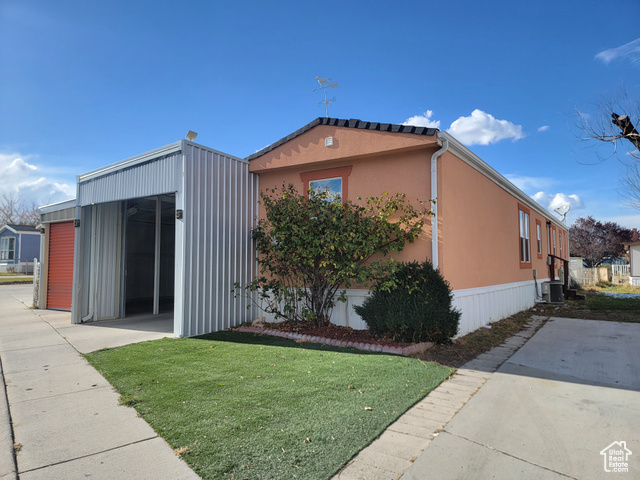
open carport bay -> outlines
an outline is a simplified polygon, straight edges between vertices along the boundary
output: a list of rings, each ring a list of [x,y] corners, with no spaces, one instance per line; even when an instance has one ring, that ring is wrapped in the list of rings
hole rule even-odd
[[[638,368],[640,361],[640,324],[557,318],[553,318],[523,347],[504,364],[444,429],[416,461],[402,479],[496,478],[500,479],[559,478],[595,479],[610,478],[615,474],[605,472],[605,459],[601,452],[614,442],[623,441],[632,454],[628,456],[628,471],[623,478],[640,478],[640,379]]]

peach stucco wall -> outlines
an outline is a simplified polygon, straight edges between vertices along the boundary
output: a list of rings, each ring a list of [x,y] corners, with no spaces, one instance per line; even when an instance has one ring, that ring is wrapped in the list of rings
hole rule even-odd
[[[250,170],[259,173],[261,190],[292,184],[300,191],[304,191],[300,173],[311,172],[348,166],[352,167],[348,180],[348,199],[358,203],[357,197],[380,196],[383,192],[394,193],[405,193],[409,202],[418,208],[418,201],[428,201],[430,197],[430,159],[437,146],[434,137],[405,134],[390,134],[383,132],[324,126],[319,126],[286,144],[286,148],[280,147],[250,162]],[[395,259],[403,261],[431,259],[431,229],[428,221],[420,237],[412,244],[408,245],[403,252],[393,255]],[[325,136],[334,136],[334,147],[324,147]],[[374,153],[381,150],[385,153]]]
[[[530,208],[530,246],[531,264],[522,269],[519,251],[519,236],[518,199],[478,171],[451,153],[447,151],[438,161],[439,264],[443,274],[454,290],[488,286],[531,280],[535,268],[539,279],[548,278],[546,218]],[[259,173],[261,191],[291,183],[303,191],[302,173],[350,166],[351,170],[348,180],[348,198],[354,201],[359,197],[377,196],[385,192],[407,194],[407,199],[415,205],[417,200],[426,201],[431,198],[430,185],[430,163],[432,155],[439,147],[434,136],[384,132],[342,127],[318,126],[266,154],[250,161],[250,171]],[[431,226],[428,222],[421,237],[394,258],[405,261],[431,259]],[[536,219],[542,224],[542,255],[537,256]],[[335,138],[333,147],[325,147],[324,139],[328,136]],[[562,235],[564,242],[563,252],[566,252],[566,235]]]
[[[251,160],[250,165],[250,172],[261,173],[266,170],[303,166],[307,169],[314,166],[320,168],[330,168],[326,165],[336,162],[342,163],[343,159],[367,157],[372,155],[389,154],[396,152],[429,147],[435,148],[436,142],[435,136],[418,135],[407,133],[398,133],[321,125],[315,127],[299,136],[258,158]],[[333,146],[325,147],[325,137],[333,137]],[[322,163],[322,167],[317,166]]]
[[[537,279],[548,278],[546,227],[547,218],[522,203],[515,197],[469,165],[447,151],[441,158],[439,165],[439,198],[440,258],[443,275],[448,279],[453,289],[462,289],[524,281],[533,279],[533,269],[537,270]],[[521,264],[519,246],[519,204],[529,211],[531,265]],[[542,255],[537,255],[536,220],[542,225]]]

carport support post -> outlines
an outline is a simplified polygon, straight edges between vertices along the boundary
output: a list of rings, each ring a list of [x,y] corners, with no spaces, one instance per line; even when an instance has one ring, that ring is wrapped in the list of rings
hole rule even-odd
[[[160,197],[156,197],[156,202],[155,235],[155,248],[154,271],[154,287],[153,310],[154,316],[159,314],[160,265],[161,234],[161,202]]]

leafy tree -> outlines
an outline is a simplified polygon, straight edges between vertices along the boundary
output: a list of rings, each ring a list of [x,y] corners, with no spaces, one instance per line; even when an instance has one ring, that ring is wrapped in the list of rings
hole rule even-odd
[[[266,214],[252,233],[257,245],[259,256],[260,275],[245,288],[258,294],[263,310],[280,318],[291,320],[313,320],[318,327],[328,323],[338,290],[343,289],[337,300],[346,301],[344,289],[354,284],[363,285],[386,277],[397,263],[384,258],[389,252],[402,250],[406,242],[413,242],[421,232],[427,215],[432,214],[422,203],[419,210],[407,202],[404,194],[384,194],[380,197],[370,197],[362,206],[349,200],[342,202],[339,196],[331,196],[328,191],[315,192],[311,190],[305,195],[298,193],[292,184],[261,193],[261,202]]]
[[[581,256],[590,268],[597,267],[607,258],[619,256],[623,256],[625,252],[623,243],[634,241],[634,238],[638,238],[638,231],[635,229],[631,230],[621,226],[614,222],[601,223],[590,216],[586,218],[578,218],[574,224],[569,228],[570,251],[573,256]]]

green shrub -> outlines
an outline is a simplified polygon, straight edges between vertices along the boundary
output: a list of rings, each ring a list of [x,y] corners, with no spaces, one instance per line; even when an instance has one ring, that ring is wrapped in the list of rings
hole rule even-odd
[[[439,343],[446,343],[457,334],[460,316],[460,312],[452,308],[452,300],[453,296],[448,283],[429,261],[422,263],[414,262],[402,264],[391,278],[385,280],[386,285],[391,284],[395,286],[382,288],[378,284],[372,288],[372,296],[361,306],[356,306],[355,310],[367,324],[369,329],[374,335],[391,337],[398,341],[411,342],[433,341]]]

